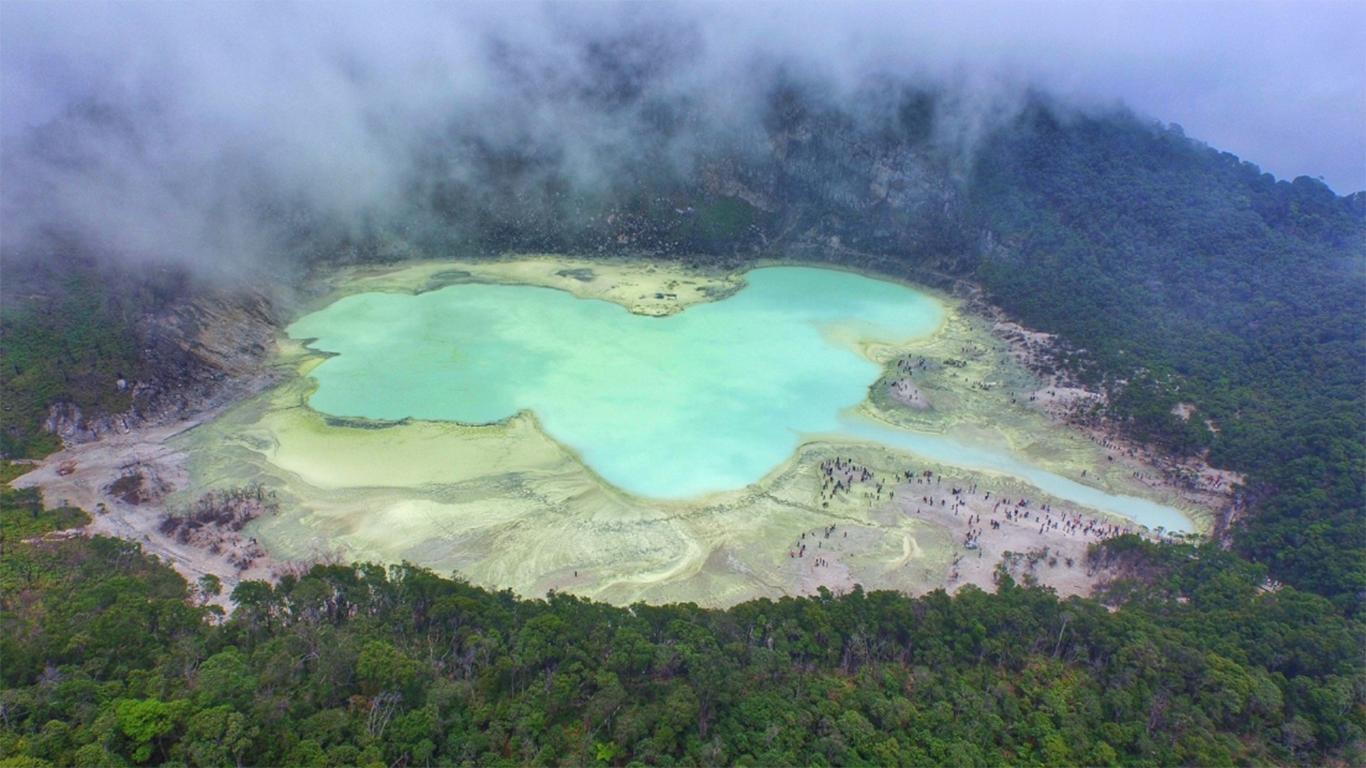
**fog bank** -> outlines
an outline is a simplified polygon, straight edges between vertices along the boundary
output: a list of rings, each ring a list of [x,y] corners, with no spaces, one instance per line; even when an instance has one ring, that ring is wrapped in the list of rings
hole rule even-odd
[[[1320,175],[1340,193],[1366,188],[1366,7],[1358,3],[1177,3],[685,4],[510,4],[496,5],[24,3],[0,4],[0,146],[3,237],[7,248],[59,229],[98,239],[106,250],[136,258],[229,263],[271,251],[296,220],[324,221],[343,228],[408,213],[429,189],[414,189],[418,179],[449,178],[496,186],[488,158],[503,158],[521,174],[547,171],[572,194],[588,199],[629,177],[686,176],[702,154],[765,146],[764,123],[776,87],[795,82],[858,114],[878,116],[876,81],[910,82],[946,94],[936,116],[938,141],[967,158],[984,131],[1015,113],[1028,89],[1043,90],[1085,110],[1124,103],[1282,176]]]

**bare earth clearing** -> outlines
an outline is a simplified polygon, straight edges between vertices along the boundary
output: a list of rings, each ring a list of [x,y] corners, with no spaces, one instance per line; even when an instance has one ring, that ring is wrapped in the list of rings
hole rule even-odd
[[[40,487],[47,506],[70,505],[89,511],[93,520],[83,531],[88,534],[113,536],[140,543],[145,552],[163,559],[192,584],[207,573],[219,577],[225,589],[213,602],[228,607],[228,595],[241,579],[276,579],[283,565],[255,547],[249,536],[225,532],[218,553],[195,542],[185,543],[159,530],[170,509],[164,496],[132,504],[110,487],[133,471],[168,493],[190,486],[186,451],[170,446],[173,438],[197,427],[219,413],[213,410],[176,424],[138,429],[122,434],[111,434],[97,441],[72,446],[39,462],[38,468],[13,481],[15,488]],[[237,565],[248,552],[253,563],[244,570]]]

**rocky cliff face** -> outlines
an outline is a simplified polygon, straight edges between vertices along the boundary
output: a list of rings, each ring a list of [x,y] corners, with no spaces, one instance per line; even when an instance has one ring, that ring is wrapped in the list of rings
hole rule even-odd
[[[151,372],[145,379],[122,384],[131,390],[132,404],[127,410],[116,414],[86,413],[72,402],[60,402],[50,405],[43,429],[58,435],[67,444],[87,442],[108,434],[182,419],[264,386],[269,378],[264,363],[274,347],[276,316],[272,301],[260,291],[215,292],[189,297],[160,311],[143,316],[138,326],[144,369]]]
[[[567,251],[582,254],[650,254],[718,261],[761,255],[778,256],[788,246],[890,255],[912,264],[977,246],[966,213],[967,172],[962,150],[935,140],[934,97],[914,89],[889,86],[863,100],[842,101],[816,88],[777,88],[764,104],[761,130],[723,132],[678,151],[678,126],[634,137],[631,156],[640,160],[586,184],[553,158],[537,154],[534,148],[490,148],[474,143],[432,144],[415,167],[412,189],[423,190],[402,221],[377,225],[389,239],[406,240],[422,252],[437,253],[455,248],[492,253],[510,250]]]

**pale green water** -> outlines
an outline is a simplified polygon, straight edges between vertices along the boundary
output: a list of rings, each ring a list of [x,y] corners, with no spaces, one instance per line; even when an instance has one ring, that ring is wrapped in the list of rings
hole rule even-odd
[[[837,271],[782,267],[750,271],[745,288],[727,300],[696,306],[664,319],[634,315],[618,305],[538,287],[464,284],[418,295],[373,293],[350,296],[289,326],[291,337],[316,339],[311,347],[337,354],[313,370],[319,385],[309,404],[332,415],[391,420],[408,418],[488,424],[527,409],[535,413],[547,434],[576,450],[588,466],[619,488],[649,498],[680,498],[750,485],[790,456],[805,434],[844,433],[896,443],[846,424],[840,413],[863,401],[880,368],[856,353],[856,340],[899,342],[933,333],[944,315],[936,300],[904,286]],[[1146,524],[1188,530],[1189,524],[1173,525],[1175,511],[1139,499],[1111,496],[1000,455],[980,451],[937,436],[917,435],[904,447],[945,462],[1011,473],[1063,498],[1127,515]],[[1171,513],[1148,520],[1155,508]]]
[[[1120,515],[1139,522],[1153,529],[1164,529],[1168,532],[1187,532],[1191,530],[1190,520],[1181,511],[1145,499],[1111,494],[1044,470],[999,450],[965,444],[939,436],[894,429],[864,420],[851,418],[844,421],[841,434],[859,437],[959,466],[999,473],[1023,480],[1051,495],[1091,508]]]

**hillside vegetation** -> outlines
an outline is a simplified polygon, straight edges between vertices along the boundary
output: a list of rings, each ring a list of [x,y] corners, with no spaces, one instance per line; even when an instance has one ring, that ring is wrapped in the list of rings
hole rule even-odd
[[[1238,158],[1193,144],[1175,128],[1146,130],[1122,123],[1090,121],[1064,126],[1043,110],[1027,117],[1021,131],[1003,137],[980,161],[974,204],[1000,244],[984,255],[976,273],[997,303],[1028,325],[1059,334],[1082,353],[1073,362],[1080,377],[1105,387],[1112,396],[1111,414],[1133,437],[1185,453],[1208,449],[1211,463],[1246,472],[1254,508],[1238,539],[1241,550],[1270,566],[1274,576],[1335,597],[1353,609],[1366,593],[1366,526],[1362,484],[1366,476],[1366,334],[1366,238],[1361,197],[1341,198],[1308,177],[1281,183]],[[1193,417],[1185,421],[1172,412],[1178,401],[1196,405]]]

